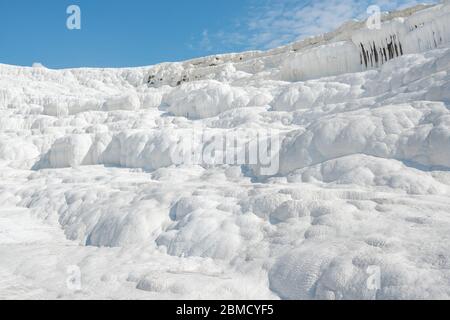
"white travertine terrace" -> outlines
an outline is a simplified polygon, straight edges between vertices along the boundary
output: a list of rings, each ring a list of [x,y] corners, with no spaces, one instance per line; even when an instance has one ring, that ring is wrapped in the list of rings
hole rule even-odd
[[[0,298],[15,298],[272,299],[450,299],[450,6],[448,2],[433,6],[420,6],[384,15],[381,30],[368,30],[363,22],[351,21],[336,31],[268,51],[222,55],[140,68],[50,70],[38,65],[32,68],[0,65],[0,277]],[[272,130],[280,136],[278,173],[268,176],[261,174],[261,165],[211,165],[176,162],[172,155],[193,129],[217,135]],[[65,288],[67,266],[79,265],[83,276],[83,288],[75,293]],[[374,291],[367,286],[368,270],[379,270],[380,288]],[[211,141],[196,141],[195,149],[205,149]]]

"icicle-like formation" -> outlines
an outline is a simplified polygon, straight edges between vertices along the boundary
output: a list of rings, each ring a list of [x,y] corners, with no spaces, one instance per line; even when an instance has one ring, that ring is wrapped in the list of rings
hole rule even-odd
[[[442,5],[418,12],[417,14],[412,16],[404,22],[409,32],[405,36],[405,53],[412,53],[421,52],[435,48],[445,43],[450,42],[450,4]]]
[[[372,68],[377,67],[392,59],[405,54],[422,52],[428,50],[436,48],[444,43],[450,42],[450,5],[440,5],[423,10],[407,18],[398,18],[383,24],[380,29],[370,30],[366,29],[362,29],[356,32],[352,36],[352,42],[357,46],[360,51],[360,64],[366,68]]]
[[[381,27],[375,30],[369,29],[364,21],[349,21],[335,31],[313,37],[282,47],[263,52],[259,51],[253,51],[236,54],[229,54],[206,57],[192,60],[181,63],[168,63],[155,66],[150,68],[145,80],[149,86],[158,88],[167,85],[174,87],[200,80],[224,80],[233,81],[240,78],[261,73],[266,73],[281,65],[280,73],[273,77],[277,80],[296,81],[314,79],[322,77],[366,70],[379,67],[390,60],[406,54],[417,53],[436,48],[443,44],[450,42],[450,2],[432,6],[422,5],[383,15]]]
[[[355,61],[359,61],[358,53],[355,49],[353,44],[347,41],[342,41],[310,49],[294,55],[288,58],[284,63],[281,70],[283,79],[290,81],[305,80],[318,78],[324,76],[331,76],[351,72],[357,72],[361,70],[360,65]]]
[[[396,17],[381,24],[380,29],[369,29],[365,27],[354,30],[341,30],[341,33],[349,33],[349,40],[335,42],[311,48],[306,48],[291,55],[285,62],[282,69],[282,79],[291,81],[304,80],[375,68],[379,67],[388,61],[406,54],[417,53],[437,48],[441,45],[450,42],[450,6],[448,2],[418,11],[407,18]],[[336,38],[343,39],[342,35]]]
[[[404,19],[399,18],[383,25],[381,29],[373,29],[375,30],[363,29],[354,33],[352,37],[352,41],[359,51],[360,59],[359,63],[365,68],[375,68],[394,58],[398,57],[404,54],[402,39],[404,39],[407,32],[406,27],[404,23]]]

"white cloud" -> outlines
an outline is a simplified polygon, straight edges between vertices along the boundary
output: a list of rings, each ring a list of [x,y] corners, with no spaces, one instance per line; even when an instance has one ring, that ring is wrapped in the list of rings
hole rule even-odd
[[[340,26],[345,22],[355,18],[364,19],[366,15],[367,8],[371,5],[379,5],[382,10],[394,10],[399,8],[417,4],[418,2],[414,0],[375,1],[345,0],[309,1],[301,1],[289,0],[285,1],[277,0],[270,0],[266,5],[259,8],[249,17],[247,22],[250,46],[265,49],[284,44],[288,42],[330,31]]]
[[[204,30],[202,33],[202,37],[200,43],[200,47],[207,51],[211,51],[213,49],[210,38],[209,37],[209,32],[208,30]]]
[[[330,31],[338,27],[343,23],[354,18],[364,19],[367,15],[367,8],[371,5],[379,5],[384,12],[413,5],[425,1],[407,0],[380,0],[376,1],[360,0],[318,0],[314,1],[296,0],[267,0],[261,4],[262,0],[254,0],[248,10],[249,14],[236,26],[235,30],[222,31],[209,35],[207,44],[211,51],[213,45],[230,49],[267,49],[283,45],[296,40]]]

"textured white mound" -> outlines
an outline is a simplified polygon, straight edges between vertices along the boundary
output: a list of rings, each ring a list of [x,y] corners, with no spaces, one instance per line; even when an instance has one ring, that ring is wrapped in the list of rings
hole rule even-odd
[[[428,7],[421,6],[384,16],[381,30],[366,30],[363,23],[351,22],[334,32],[266,52],[249,52],[132,69],[99,69],[51,70],[41,66],[29,68],[0,65],[0,276],[0,298],[94,298],[355,299],[450,298],[450,4]],[[252,133],[271,129],[281,141],[273,159],[279,159],[278,170],[269,176],[262,173],[262,163],[243,165],[181,161],[180,148],[195,130],[208,133],[208,138],[191,141],[193,150],[206,150],[214,142],[211,136],[239,135],[246,144],[253,142]],[[66,285],[67,271],[78,265],[83,280],[77,291]]]

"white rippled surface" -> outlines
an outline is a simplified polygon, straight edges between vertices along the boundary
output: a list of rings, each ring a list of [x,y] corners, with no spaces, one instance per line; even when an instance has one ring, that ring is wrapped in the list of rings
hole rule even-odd
[[[68,299],[113,298],[162,299],[450,299],[450,49],[448,43],[448,4],[429,9],[406,11],[387,20],[379,32],[364,34],[352,24],[315,44],[301,43],[264,53],[256,52],[199,59],[189,62],[130,69],[99,69],[53,70],[0,65],[0,298],[64,298]],[[258,166],[200,165],[175,162],[172,156],[175,148],[192,128],[219,134],[241,131],[274,129],[280,134],[279,173],[268,178],[259,174]],[[352,45],[372,38],[382,47],[384,33],[393,33],[405,40],[403,55],[366,68]],[[73,291],[66,284],[71,265],[81,268],[82,289]],[[440,31],[441,43],[427,48],[422,40],[431,35],[430,30]],[[357,61],[340,61],[330,68],[328,56],[348,52],[344,60],[357,55]],[[367,284],[374,266],[379,272],[379,287],[374,290]],[[410,26],[425,20],[422,31]]]

